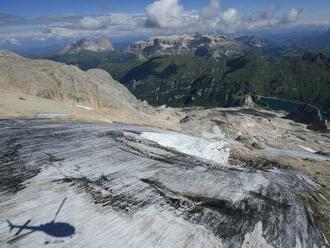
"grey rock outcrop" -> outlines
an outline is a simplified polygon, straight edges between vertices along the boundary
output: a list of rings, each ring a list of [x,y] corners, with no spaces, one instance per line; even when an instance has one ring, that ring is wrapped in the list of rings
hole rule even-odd
[[[120,109],[133,110],[142,105],[125,87],[115,80],[105,71],[98,69],[94,69],[87,72],[80,70],[78,67],[55,62],[49,60],[31,59],[25,58],[10,52],[0,52],[0,88],[8,90],[12,90],[39,97],[48,99],[52,99],[64,102],[71,102],[88,106],[94,109]]]
[[[319,108],[316,107],[308,104],[307,104],[293,111],[288,115],[286,117],[295,121],[307,124],[309,129],[315,130],[318,131],[327,130],[327,120],[323,118],[322,114]]]

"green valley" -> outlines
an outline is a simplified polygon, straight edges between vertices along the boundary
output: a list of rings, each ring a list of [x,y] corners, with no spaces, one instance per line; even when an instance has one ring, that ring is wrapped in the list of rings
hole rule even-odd
[[[59,61],[76,65],[85,70],[92,68],[101,68],[106,70],[117,80],[125,84],[136,97],[148,101],[151,105],[186,106],[236,106],[242,104],[245,95],[261,95],[280,98],[315,105],[328,112],[330,108],[330,60],[325,54],[307,52],[303,49],[287,49],[278,50],[275,57],[270,53],[255,53],[237,57],[224,56],[219,58],[208,56],[199,57],[192,54],[155,56],[148,59],[141,59],[136,55],[119,51],[113,52],[101,52],[83,51],[79,53],[60,55],[50,58]]]

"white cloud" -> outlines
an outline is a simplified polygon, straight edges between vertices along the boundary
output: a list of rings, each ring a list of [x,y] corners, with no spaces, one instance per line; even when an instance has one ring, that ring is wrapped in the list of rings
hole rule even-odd
[[[219,14],[220,10],[220,1],[218,0],[210,0],[209,4],[201,10],[200,15],[199,13],[200,19],[211,19],[215,17]]]
[[[132,22],[132,17],[134,20],[134,16],[125,14],[117,13],[113,14],[111,14],[110,19],[111,24],[114,25],[124,25],[131,24]]]
[[[253,29],[267,27],[276,27],[286,25],[291,23],[295,23],[298,19],[301,13],[301,11],[297,9],[294,8],[289,11],[286,15],[277,15],[277,8],[273,5],[267,9],[263,11],[259,12],[256,12],[250,15],[250,17],[246,18],[244,21],[243,27]]]
[[[103,15],[93,16],[68,15],[43,17],[34,19],[18,18],[0,14],[0,37],[10,43],[9,39],[16,39],[21,41],[25,39],[44,40],[52,38],[58,39],[65,38],[74,39],[89,36],[106,35],[113,37],[136,35],[140,35],[153,36],[157,35],[199,31],[203,32],[214,31],[235,31],[241,29],[254,29],[268,27],[272,27],[295,23],[299,20],[301,10],[294,8],[290,10],[285,14],[278,14],[277,8],[273,5],[262,11],[241,15],[236,8],[229,8],[222,11],[221,8],[220,0],[209,0],[208,4],[203,8],[199,10],[191,11],[185,10],[179,0],[157,0],[146,7],[145,13],[134,14],[128,13],[111,13]],[[14,25],[18,25],[19,29],[12,28],[8,29]],[[25,30],[21,27],[25,25],[27,27]],[[15,44],[15,40],[10,41]]]
[[[109,19],[105,16],[99,16],[97,17],[85,17],[80,20],[79,23],[78,27],[84,29],[95,30],[104,29],[107,27]]]
[[[4,38],[6,39],[1,39],[0,42],[0,44],[6,44],[17,45],[21,45],[20,41],[18,39],[14,38]]]
[[[145,27],[156,29],[164,29],[176,31],[185,29],[185,31],[205,31],[210,30],[233,31],[239,29],[251,29],[268,27],[279,26],[296,22],[300,14],[300,11],[296,9],[292,9],[285,15],[277,15],[277,9],[275,5],[272,5],[263,11],[257,11],[244,18],[240,14],[236,8],[229,8],[222,12],[220,6],[220,0],[210,0],[209,4],[198,12],[189,12],[185,10],[178,0],[158,0],[147,6],[146,11],[147,16],[146,18]]]
[[[274,19],[275,15],[277,11],[277,7],[274,5],[270,5],[269,7],[264,10],[260,11],[256,11],[250,14],[250,15],[247,19],[247,21],[253,23],[253,22],[268,21]]]
[[[163,28],[177,28],[182,26],[184,20],[183,16],[184,12],[183,6],[179,4],[178,0],[158,0],[147,6],[146,10],[147,16],[146,26],[148,27]]]
[[[293,22],[297,21],[297,20],[299,16],[301,11],[295,8],[292,8],[289,13],[288,16],[288,21]]]
[[[11,38],[7,41],[10,43],[14,45],[20,45],[22,44],[18,41],[19,40],[15,38]]]
[[[229,25],[229,26],[237,24],[240,20],[240,16],[237,10],[233,8],[230,8],[226,10],[223,14],[222,18],[225,24]]]

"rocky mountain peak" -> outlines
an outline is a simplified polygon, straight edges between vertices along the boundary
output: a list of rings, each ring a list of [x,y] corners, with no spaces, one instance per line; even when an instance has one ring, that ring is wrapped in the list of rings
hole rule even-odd
[[[102,36],[94,40],[83,38],[77,41],[72,42],[65,47],[62,51],[59,52],[62,54],[71,54],[78,53],[84,50],[99,52],[100,51],[107,51],[107,52],[115,50],[109,38],[105,36]]]

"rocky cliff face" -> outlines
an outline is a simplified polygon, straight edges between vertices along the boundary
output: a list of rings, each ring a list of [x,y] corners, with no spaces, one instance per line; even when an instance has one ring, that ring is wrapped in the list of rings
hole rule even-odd
[[[64,102],[72,102],[78,104],[82,104],[96,110],[101,109],[122,109],[133,110],[139,107],[139,102],[125,87],[115,80],[105,71],[98,69],[93,69],[85,72],[74,66],[67,65],[47,60],[28,59],[9,52],[0,52],[0,88],[10,90],[19,91],[26,94],[48,99],[52,99]]]
[[[190,53],[194,53],[199,47],[204,46],[212,50],[212,55],[215,57],[225,55],[234,55],[242,53],[242,49],[241,44],[223,35],[206,35],[198,33],[193,34],[177,35],[172,36],[156,37],[148,40],[135,42],[129,45],[126,50],[127,52],[145,56],[148,57],[158,55],[167,55]]]
[[[65,47],[61,52],[60,50],[60,54],[71,54],[78,53],[85,50],[98,52],[103,51],[110,52],[108,51],[113,51],[115,50],[112,44],[110,39],[107,37],[103,36],[95,40],[83,39],[77,40],[79,41],[72,42]]]

